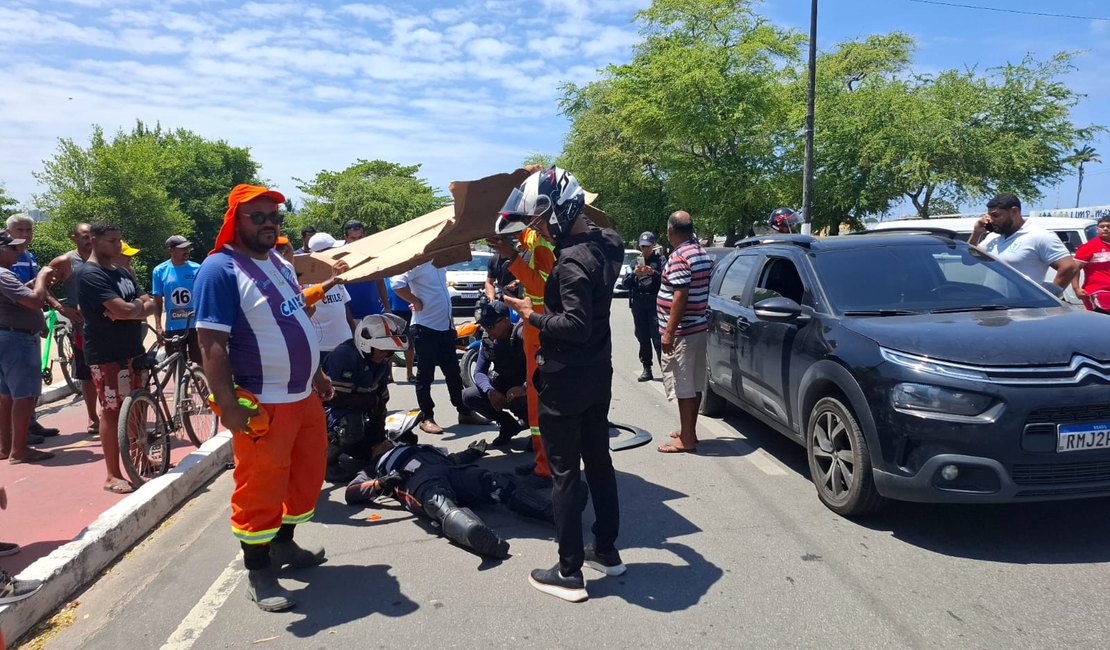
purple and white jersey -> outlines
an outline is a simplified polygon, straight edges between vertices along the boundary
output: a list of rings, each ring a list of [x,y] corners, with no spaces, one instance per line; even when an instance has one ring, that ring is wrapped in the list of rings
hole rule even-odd
[[[235,384],[255,394],[261,403],[290,403],[306,398],[311,390],[311,379],[318,365],[319,343],[313,324],[305,312],[305,302],[292,266],[272,250],[267,260],[258,260],[227,247],[207,257],[197,274],[194,286],[197,328],[229,332],[228,353]]]

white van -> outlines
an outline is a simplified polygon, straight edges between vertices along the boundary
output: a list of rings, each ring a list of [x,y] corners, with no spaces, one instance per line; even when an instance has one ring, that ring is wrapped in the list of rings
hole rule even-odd
[[[1055,232],[1073,255],[1081,245],[1096,236],[1096,221],[1092,219],[1049,217],[1026,217],[1027,221],[1043,229]],[[920,227],[927,228],[939,228],[955,232],[958,239],[967,241],[979,217],[966,217],[948,218],[939,218],[922,219],[914,218],[880,222],[869,225],[869,229],[877,230]],[[1065,291],[1064,298],[1067,302],[1078,305],[1082,304],[1070,287]],[[1051,282],[1055,275],[1055,271],[1050,269],[1044,279]]]

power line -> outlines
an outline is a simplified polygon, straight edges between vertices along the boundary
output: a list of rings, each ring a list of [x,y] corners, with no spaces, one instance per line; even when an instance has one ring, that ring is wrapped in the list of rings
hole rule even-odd
[[[1085,16],[1020,10],[949,2],[945,2],[938,0],[909,0],[909,2],[913,2],[962,8],[983,10],[1017,14],[1059,18],[1077,19],[1082,20],[1110,21],[1110,17]]]

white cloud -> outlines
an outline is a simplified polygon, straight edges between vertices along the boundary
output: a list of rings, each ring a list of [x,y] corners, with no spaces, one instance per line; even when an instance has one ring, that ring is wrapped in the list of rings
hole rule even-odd
[[[480,38],[469,42],[467,49],[472,55],[479,59],[502,59],[514,49],[502,41],[491,38]]]
[[[339,7],[339,11],[369,22],[382,23],[388,22],[393,15],[389,8],[385,6],[361,3],[343,5]]]

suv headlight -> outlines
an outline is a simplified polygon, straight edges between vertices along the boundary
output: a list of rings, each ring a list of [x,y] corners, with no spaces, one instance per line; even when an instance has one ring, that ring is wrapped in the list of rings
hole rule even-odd
[[[891,404],[895,409],[902,412],[933,413],[966,417],[978,416],[988,409],[993,400],[992,396],[977,393],[962,391],[944,387],[915,383],[898,383],[891,389]]]
[[[886,348],[880,347],[880,355],[888,362],[920,372],[958,379],[985,381],[989,380],[989,376],[984,371],[950,362],[945,362],[896,351]]]

